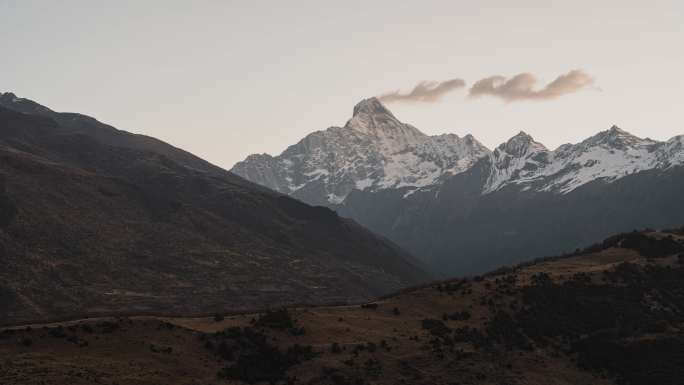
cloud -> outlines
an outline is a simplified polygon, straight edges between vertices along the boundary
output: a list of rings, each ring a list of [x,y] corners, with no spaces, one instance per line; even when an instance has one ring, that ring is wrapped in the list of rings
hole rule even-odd
[[[502,76],[494,76],[482,79],[478,81],[469,89],[469,97],[494,96],[509,102],[528,100],[548,100],[572,93],[591,87],[594,83],[593,77],[586,73],[580,70],[573,70],[566,74],[558,76],[556,79],[540,89],[535,90],[538,81],[534,75],[529,73],[521,73],[509,79]]]
[[[457,78],[440,82],[428,81],[424,81],[418,84],[408,93],[401,93],[399,90],[391,92],[378,96],[379,100],[385,103],[399,102],[410,103],[422,102],[423,103],[434,103],[439,101],[447,94],[461,88],[465,87],[465,81]]]

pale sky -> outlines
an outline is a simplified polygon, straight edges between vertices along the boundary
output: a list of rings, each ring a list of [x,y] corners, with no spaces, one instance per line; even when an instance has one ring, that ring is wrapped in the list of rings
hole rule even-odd
[[[462,79],[468,84],[436,103],[387,105],[401,121],[411,123],[427,134],[454,133],[463,136],[469,132],[491,149],[522,129],[552,149],[565,142],[576,142],[615,124],[635,134],[661,140],[684,132],[684,0],[617,0],[343,1],[81,0],[0,0],[0,90],[38,101],[55,110],[85,113],[123,130],[155,136],[228,169],[251,152],[277,154],[312,131],[345,124],[358,100],[398,89],[409,90],[422,80]],[[595,87],[552,99],[508,103],[489,97],[467,99],[467,90],[477,80],[496,75],[510,77],[527,71],[539,78],[540,87],[575,68],[594,76]]]

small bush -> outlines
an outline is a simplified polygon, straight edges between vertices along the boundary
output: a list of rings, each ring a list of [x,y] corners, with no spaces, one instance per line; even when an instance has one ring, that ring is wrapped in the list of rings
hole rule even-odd
[[[221,378],[244,381],[251,384],[261,382],[266,382],[274,384],[286,380],[285,375],[287,370],[292,366],[313,358],[315,354],[312,347],[296,344],[283,351],[270,344],[268,336],[252,328],[232,327],[205,337],[205,347],[223,359],[232,363],[222,369],[217,375]]]
[[[293,329],[295,327],[295,323],[291,317],[287,309],[279,309],[281,310],[269,311],[259,317],[255,322],[255,326],[259,327],[263,327],[281,330]]]
[[[465,311],[460,311],[462,312],[455,312],[446,316],[450,320],[454,320],[461,321],[470,319],[471,316],[469,312]]]
[[[433,335],[440,337],[448,335],[451,331],[444,323],[443,321],[434,319],[423,319],[422,322],[422,328],[429,331]]]
[[[97,325],[101,330],[102,333],[107,334],[112,333],[120,328],[119,324],[112,322],[108,321],[104,321],[97,324]]]
[[[518,348],[529,350],[531,347],[525,336],[519,331],[516,323],[508,313],[501,311],[499,311],[487,325],[487,333],[489,337],[499,343],[503,344],[507,349]]]
[[[380,362],[376,359],[372,358],[364,362],[364,369],[366,373],[367,376],[372,379],[376,379],[379,378],[382,373],[382,366]]]
[[[160,347],[153,344],[150,344],[149,348],[151,352],[158,353],[171,354],[173,350],[172,347]]]
[[[48,331],[48,335],[55,338],[66,338],[67,336],[65,332],[64,333],[64,329],[60,324],[59,326],[52,328],[51,327]]]

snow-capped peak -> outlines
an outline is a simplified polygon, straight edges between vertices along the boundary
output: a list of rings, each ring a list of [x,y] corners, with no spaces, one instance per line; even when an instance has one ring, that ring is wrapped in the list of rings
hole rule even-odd
[[[622,129],[615,125],[614,125],[609,129],[598,133],[582,142],[585,147],[595,146],[597,145],[605,147],[614,148],[623,150],[631,147],[648,146],[657,143],[653,140],[640,138]]]
[[[461,138],[453,134],[428,136],[409,124],[402,123],[376,98],[368,98],[355,105],[352,118],[342,127],[334,127],[312,133],[280,155],[271,159],[251,157],[233,167],[233,172],[246,178],[285,193],[294,195],[310,203],[320,204],[341,203],[352,190],[375,190],[391,188],[414,190],[437,184],[446,177],[464,171],[480,158],[487,155],[489,151],[470,135]]]
[[[410,142],[418,140],[426,136],[413,126],[400,122],[377,98],[373,97],[359,102],[354,108],[352,118],[346,123],[345,127],[377,138],[382,141],[395,142],[391,147],[401,147],[405,146]]]
[[[528,134],[521,130],[519,133],[497,147],[497,149],[490,155],[491,169],[489,177],[483,190],[486,193],[494,191],[505,185],[524,179],[533,173],[546,166],[548,162],[548,149],[542,144],[537,142]]]
[[[672,138],[665,142],[660,143],[656,145],[656,151],[655,151],[658,163],[661,167],[666,168],[676,165],[680,165],[684,164],[684,135],[680,135]]]
[[[523,131],[521,131],[506,142],[501,144],[497,149],[501,152],[517,157],[520,157],[531,152],[547,151],[546,147],[542,144],[537,142],[528,134]]]
[[[567,193],[587,183],[598,180],[610,182],[641,171],[684,163],[680,153],[684,153],[682,149],[677,147],[676,141],[660,142],[638,137],[614,125],[609,129],[601,132],[577,144],[566,144],[553,151],[548,151],[544,146],[537,146],[536,151],[518,151],[519,159],[511,159],[504,156],[513,153],[520,148],[529,149],[520,143],[526,143],[526,138],[521,138],[515,141],[513,146],[502,155],[495,152],[492,162],[493,167],[485,192],[491,192],[511,184],[523,185],[527,189]]]
[[[361,101],[354,106],[353,113],[352,117],[362,114],[378,115],[381,114],[388,115],[394,117],[392,113],[375,97],[370,97],[372,98],[365,99]]]

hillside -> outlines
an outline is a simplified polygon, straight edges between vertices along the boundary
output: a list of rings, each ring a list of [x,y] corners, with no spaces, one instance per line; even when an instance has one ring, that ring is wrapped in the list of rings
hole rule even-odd
[[[328,208],[312,207],[253,184],[156,139],[122,132],[83,115],[55,113],[33,102],[4,94],[1,102],[15,109],[0,108],[0,264],[0,312],[4,323],[123,312],[181,314],[206,313],[299,303],[330,303],[362,300],[429,279],[407,253],[352,221],[340,218]]]
[[[258,314],[196,318],[131,317],[72,321],[59,324],[14,327],[0,333],[0,355],[7,358],[0,372],[0,382],[18,384],[87,384],[95,382],[110,384],[219,384],[228,383],[349,384],[492,384],[588,384],[679,385],[684,374],[684,341],[680,332],[684,322],[684,229],[667,232],[645,232],[620,234],[577,253],[563,257],[549,258],[479,276],[452,280],[410,289],[362,306],[295,308]]]

